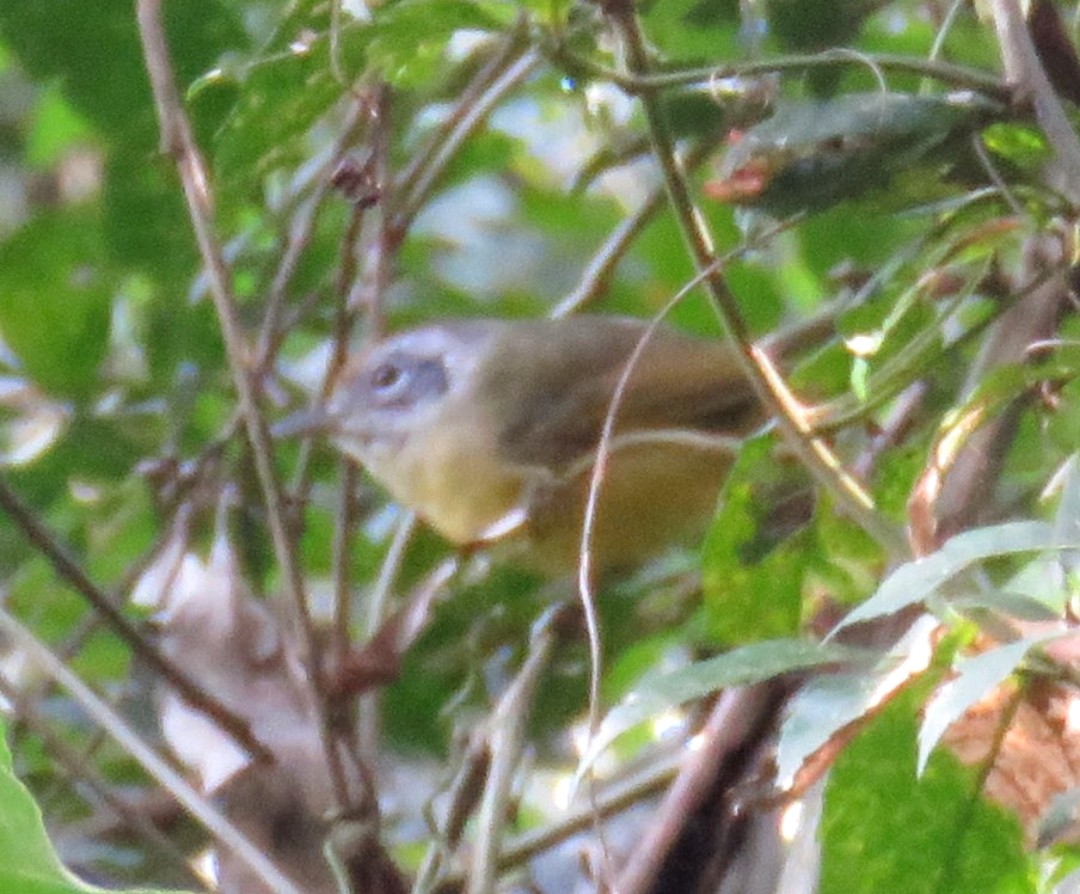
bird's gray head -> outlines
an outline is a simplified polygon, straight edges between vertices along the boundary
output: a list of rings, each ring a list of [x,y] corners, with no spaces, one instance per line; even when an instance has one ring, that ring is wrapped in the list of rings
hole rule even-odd
[[[411,433],[429,425],[444,411],[447,399],[461,393],[473,379],[478,362],[483,353],[481,343],[491,336],[491,327],[479,323],[463,322],[439,324],[408,331],[390,337],[366,351],[344,370],[326,408],[327,428],[339,445],[362,460],[369,448],[392,449]]]

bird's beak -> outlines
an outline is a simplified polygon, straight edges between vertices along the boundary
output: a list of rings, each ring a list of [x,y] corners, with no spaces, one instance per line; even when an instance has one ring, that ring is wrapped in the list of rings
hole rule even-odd
[[[271,428],[271,436],[275,439],[284,439],[330,432],[335,427],[336,416],[332,414],[324,407],[315,407],[295,412],[274,424]]]

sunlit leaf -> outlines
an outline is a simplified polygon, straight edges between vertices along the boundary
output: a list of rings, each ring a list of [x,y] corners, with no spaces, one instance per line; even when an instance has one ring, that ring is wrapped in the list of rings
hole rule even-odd
[[[829,776],[820,831],[822,866],[820,890],[823,894],[874,894],[887,891],[909,894],[988,894],[1033,894],[1036,890],[1017,821],[979,797],[977,775],[964,769],[949,753],[935,754],[921,777],[916,777],[916,709],[914,697],[906,697],[889,707],[843,752]]]
[[[22,894],[93,894],[105,890],[82,883],[63,867],[48,839],[39,809],[25,788],[14,775],[11,754],[7,746],[2,728],[0,728],[0,891]],[[127,894],[152,894],[147,888],[139,891],[131,890]]]

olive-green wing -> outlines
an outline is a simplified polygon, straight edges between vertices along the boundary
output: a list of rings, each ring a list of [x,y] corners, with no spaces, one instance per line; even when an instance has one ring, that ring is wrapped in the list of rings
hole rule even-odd
[[[638,321],[619,318],[585,317],[514,325],[513,340],[501,338],[483,372],[483,392],[492,396],[500,426],[499,441],[508,460],[558,471],[579,460],[597,444],[617,384],[638,342],[644,337],[648,326]],[[632,373],[618,409],[616,432],[676,429],[744,434],[764,420],[758,403],[738,369],[731,348],[719,340],[698,339],[666,328],[655,329]]]

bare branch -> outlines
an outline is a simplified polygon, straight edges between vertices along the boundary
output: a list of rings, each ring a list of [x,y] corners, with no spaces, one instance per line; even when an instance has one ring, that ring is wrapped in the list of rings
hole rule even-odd
[[[248,724],[202,688],[158,651],[117,608],[111,599],[97,587],[70,553],[45,527],[11,489],[5,480],[0,477],[0,506],[16,524],[27,539],[49,562],[57,574],[85,598],[121,639],[127,643],[134,654],[171,686],[194,708],[209,717],[255,758],[266,759],[270,754],[254,736]]]
[[[296,556],[296,545],[290,530],[283,491],[274,467],[273,448],[267,424],[259,405],[258,388],[250,367],[251,353],[241,327],[223,255],[214,231],[212,194],[206,165],[194,140],[191,126],[179,98],[161,20],[161,0],[138,0],[137,11],[138,25],[160,125],[162,148],[176,163],[225,344],[228,361],[263,493],[274,550],[282,574],[285,594],[302,631],[310,680],[321,708],[323,746],[339,793],[347,792],[346,776],[338,749],[334,745],[325,691],[318,665],[319,641],[305,593],[303,577]]]
[[[126,721],[122,718],[61,662],[26,628],[0,606],[0,628],[50,676],[73,696],[84,710],[134,759],[156,780],[171,793],[215,838],[241,858],[275,894],[301,894],[298,888],[249,841],[215,808],[178,773],[138,736]]]

